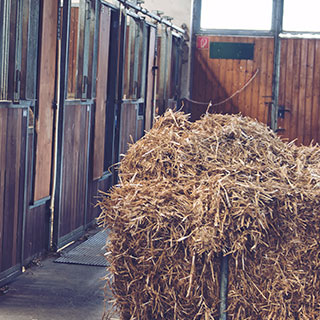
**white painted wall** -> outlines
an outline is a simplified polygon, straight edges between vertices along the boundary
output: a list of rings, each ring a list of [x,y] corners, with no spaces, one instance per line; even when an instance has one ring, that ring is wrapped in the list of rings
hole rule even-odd
[[[173,23],[179,27],[184,23],[187,25],[190,31],[191,11],[191,0],[145,0],[143,7],[150,11],[155,10],[159,10],[164,12],[164,15],[170,16],[174,18]]]
[[[164,12],[163,16],[169,16],[173,18],[172,23],[180,28],[183,24],[187,26],[187,38],[189,38],[190,34],[191,17],[192,7],[192,0],[145,0],[143,7],[147,9],[148,11],[157,10]],[[190,42],[188,41],[185,46],[183,56],[183,61],[181,79],[181,97],[189,97],[189,90],[188,85],[189,81],[188,70],[188,54]]]

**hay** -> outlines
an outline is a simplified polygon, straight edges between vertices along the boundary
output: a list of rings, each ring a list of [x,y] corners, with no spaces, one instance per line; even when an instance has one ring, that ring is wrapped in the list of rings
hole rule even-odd
[[[168,111],[141,140],[132,145],[120,165],[120,184],[114,187],[100,202],[102,213],[99,220],[111,231],[108,245],[110,268],[113,278],[111,284],[117,307],[122,319],[205,319],[217,319],[219,315],[219,292],[221,251],[229,255],[228,319],[320,319],[320,197],[320,151],[318,147],[297,147],[283,142],[267,127],[257,122],[241,116],[227,115],[206,115],[200,120],[192,124],[184,113]]]

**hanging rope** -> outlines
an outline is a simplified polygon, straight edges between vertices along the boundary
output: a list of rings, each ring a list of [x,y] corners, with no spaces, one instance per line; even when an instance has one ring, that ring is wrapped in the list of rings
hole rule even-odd
[[[207,112],[210,107],[214,107],[219,106],[227,102],[232,99],[237,95],[244,91],[246,87],[250,86],[249,85],[255,78],[258,74],[260,70],[258,68],[255,73],[252,76],[245,84],[244,86],[243,86],[227,98],[217,103],[213,104],[211,99],[209,102],[201,102],[190,99],[185,97],[184,99],[192,103],[202,105],[208,105]]]

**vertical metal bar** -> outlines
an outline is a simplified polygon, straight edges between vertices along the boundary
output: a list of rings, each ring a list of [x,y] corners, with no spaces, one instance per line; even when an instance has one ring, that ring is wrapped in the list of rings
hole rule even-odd
[[[227,320],[227,311],[226,313],[227,308],[227,304],[228,286],[228,255],[224,255],[222,252],[221,257],[221,269],[220,290],[220,316],[219,320]]]
[[[26,118],[26,130],[25,157],[25,162],[24,171],[25,169],[24,178],[24,185],[23,206],[22,227],[21,252],[21,269],[24,263],[24,257],[25,253],[24,250],[25,238],[26,218],[27,210],[29,202],[28,195],[28,156],[29,134],[28,128],[29,124],[29,107],[25,108],[27,109],[23,109],[23,118]]]
[[[118,84],[119,76],[117,70],[118,70],[119,56],[119,11],[114,9],[111,9],[110,51],[109,60],[107,93],[107,100],[106,117],[107,121],[106,130],[106,137],[107,145],[105,149],[105,165],[104,169],[106,172],[113,163],[115,152],[116,118],[117,104],[116,100]],[[115,169],[112,167],[113,173]]]
[[[85,200],[84,219],[84,229],[86,228],[87,224],[88,205],[90,202],[88,194],[89,182],[89,167],[90,157],[90,153],[91,129],[91,116],[92,108],[93,104],[89,104],[91,105],[87,105],[88,121],[88,130],[87,146],[86,169],[86,176],[85,195]]]
[[[37,84],[37,71],[38,51],[39,33],[40,7],[40,0],[31,0],[29,6],[28,39],[27,62],[27,69],[26,74],[27,72],[26,82],[27,80],[26,87],[26,99],[30,99],[35,100],[36,98]]]
[[[100,14],[100,6],[101,8],[100,0],[95,0],[95,24],[94,29],[95,27],[94,35],[93,56],[92,70],[92,74],[91,83],[92,83],[91,88],[91,96],[92,98],[96,98],[96,80],[97,68],[98,52],[99,34]]]
[[[148,30],[147,25],[145,21],[141,21],[142,27],[142,57],[141,76],[141,86],[139,95],[138,99],[140,97],[145,99],[146,81],[147,73],[148,47]],[[144,101],[145,105],[146,101]]]
[[[86,0],[85,5],[85,10],[84,33],[84,37],[83,58],[83,68],[82,89],[82,94],[81,98],[84,99],[88,98],[87,97],[88,79],[88,67],[89,59],[90,39],[90,30],[91,4],[91,0]]]
[[[134,45],[134,52],[133,81],[132,83],[133,87],[132,97],[129,98],[133,98],[137,99],[139,98],[138,85],[138,74],[141,66],[139,65],[140,59],[139,53],[140,49],[140,44],[142,35],[141,34],[140,21],[134,19],[134,23],[135,27],[134,28],[135,32]]]
[[[125,52],[126,48],[125,44],[126,42],[126,14],[120,10],[119,17],[120,22],[119,45],[119,66],[118,70],[119,78],[118,82],[117,99],[116,121],[115,134],[115,148],[114,163],[119,162],[120,145],[121,137],[121,112],[122,100],[124,85],[123,83],[124,81]],[[117,183],[117,174],[114,175],[113,184]]]
[[[275,131],[277,129],[279,95],[280,77],[280,73],[281,43],[280,34],[282,30],[283,18],[283,0],[278,1],[274,0],[273,13],[273,19],[274,41],[274,68],[273,72],[272,95],[273,100],[271,111],[271,129]]]
[[[59,105],[58,128],[57,151],[58,149],[57,158],[56,187],[54,192],[55,194],[54,206],[55,208],[54,214],[53,237],[53,246],[56,250],[59,246],[60,230],[61,201],[62,195],[62,186],[63,178],[62,176],[63,170],[64,130],[64,116],[65,110],[64,105],[67,94],[68,72],[69,39],[70,19],[70,9],[71,5],[70,0],[63,0],[63,14],[62,33],[61,48],[60,89]]]
[[[188,65],[188,73],[189,77],[188,82],[188,98],[192,98],[193,96],[192,88],[193,82],[193,72],[192,72],[194,64],[194,59],[196,47],[196,34],[200,32],[201,10],[201,0],[193,0],[192,11],[192,16],[191,35],[190,37],[191,41],[189,50]],[[189,110],[186,111],[189,112]]]
[[[22,11],[23,7],[21,1],[22,0],[18,0],[17,3],[16,10],[15,41],[15,66],[14,83],[13,98],[15,102],[18,102],[20,98],[20,94],[21,72],[21,61],[22,39]]]
[[[8,100],[8,69],[9,65],[8,64],[9,55],[10,33],[10,28],[11,4],[8,0],[0,1],[0,16],[2,23],[0,23],[0,100]]]

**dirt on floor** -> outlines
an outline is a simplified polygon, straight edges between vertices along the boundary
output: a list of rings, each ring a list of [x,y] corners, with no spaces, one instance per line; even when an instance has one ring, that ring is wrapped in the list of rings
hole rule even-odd
[[[103,267],[56,263],[52,262],[57,258],[57,254],[50,254],[44,259],[38,260],[34,260],[26,271],[12,282],[0,289],[0,320],[90,320],[102,319],[104,312],[104,278],[107,270]]]

